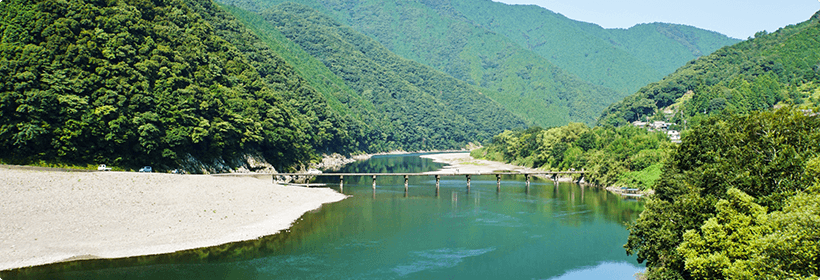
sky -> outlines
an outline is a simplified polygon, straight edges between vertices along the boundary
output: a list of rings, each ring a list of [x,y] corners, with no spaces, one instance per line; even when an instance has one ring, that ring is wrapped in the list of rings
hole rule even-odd
[[[492,0],[509,4],[535,4],[573,19],[597,24],[605,28],[628,28],[640,23],[658,22],[683,24],[714,31],[739,39],[746,39],[761,31],[773,32],[782,27],[806,21],[820,9],[820,0],[748,0],[744,1],[730,0],[623,0],[619,1],[605,0]]]

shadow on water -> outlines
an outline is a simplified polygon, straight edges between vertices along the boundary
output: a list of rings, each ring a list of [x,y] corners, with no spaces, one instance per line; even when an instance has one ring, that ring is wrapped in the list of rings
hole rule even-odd
[[[167,254],[116,259],[98,259],[67,262],[0,272],[1,279],[270,279],[274,278],[295,279],[330,278],[386,279],[552,278],[583,268],[619,262],[621,268],[631,271],[637,268],[634,258],[626,257],[621,247],[627,236],[623,224],[634,220],[643,208],[642,203],[624,200],[604,190],[562,183],[557,186],[548,181],[534,180],[528,189],[520,176],[503,176],[501,190],[497,193],[495,176],[474,176],[468,192],[464,177],[442,177],[440,192],[436,193],[434,177],[411,177],[408,193],[404,192],[404,179],[400,177],[379,177],[375,192],[371,187],[372,178],[346,178],[343,192],[352,197],[305,214],[289,230],[254,240]],[[428,159],[406,156],[382,156],[349,165],[338,172],[422,172],[436,170],[442,167]],[[327,178],[329,186],[338,185],[338,179]]]

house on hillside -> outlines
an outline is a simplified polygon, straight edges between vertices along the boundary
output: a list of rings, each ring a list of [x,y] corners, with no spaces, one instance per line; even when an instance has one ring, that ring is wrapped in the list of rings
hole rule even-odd
[[[662,121],[655,121],[650,124],[649,125],[650,129],[656,130],[663,131],[667,130],[670,125],[673,125],[673,123],[669,123]]]
[[[679,131],[673,130],[668,130],[666,133],[669,138],[673,143],[677,143],[677,144],[681,143],[681,136]]]

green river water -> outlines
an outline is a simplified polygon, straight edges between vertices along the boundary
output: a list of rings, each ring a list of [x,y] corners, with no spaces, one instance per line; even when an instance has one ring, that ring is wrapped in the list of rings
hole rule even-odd
[[[372,191],[370,178],[346,178],[343,192],[352,197],[306,214],[288,231],[256,240],[171,254],[112,260],[90,260],[50,265],[0,273],[1,279],[329,279],[635,279],[633,275],[642,269],[633,256],[626,256],[623,246],[628,234],[623,224],[635,220],[643,207],[641,202],[624,199],[600,189],[561,182],[557,187],[551,181],[535,179],[527,189],[523,176],[503,176],[501,192],[497,192],[495,176],[473,176],[469,193],[464,177],[442,177],[440,192],[436,194],[434,177],[410,177],[410,190],[405,194],[403,177],[378,177],[376,192]],[[414,155],[379,156],[349,165],[339,172],[420,172],[440,169],[441,165]],[[338,178],[327,178],[328,186],[339,191]]]

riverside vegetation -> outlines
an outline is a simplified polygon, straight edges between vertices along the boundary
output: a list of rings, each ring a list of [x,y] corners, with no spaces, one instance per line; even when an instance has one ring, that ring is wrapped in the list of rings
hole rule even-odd
[[[473,156],[547,169],[585,169],[590,172],[588,179],[593,183],[606,186],[615,185],[654,189],[655,194],[648,197],[643,214],[629,227],[630,235],[626,247],[628,254],[637,254],[639,263],[646,261],[649,279],[753,279],[762,275],[777,279],[816,279],[820,271],[820,154],[820,117],[790,107],[772,111],[757,111],[745,114],[723,114],[705,118],[689,130],[679,145],[671,144],[664,134],[631,126],[590,128],[580,123],[548,129],[535,128],[501,133],[488,145],[472,152]]]
[[[545,129],[538,127],[513,131],[506,131],[494,137],[490,144],[470,152],[473,157],[506,162],[530,167],[554,170],[584,169],[594,175],[585,177],[589,182],[603,186],[620,185],[646,189],[651,187],[660,174],[663,160],[667,157],[672,144],[663,132],[649,132],[645,129],[631,126],[617,127],[598,127],[590,128],[584,124],[573,123],[566,126]]]
[[[820,165],[820,120],[817,113],[818,58],[816,51],[820,17],[820,12],[806,22],[787,27],[770,34],[758,33],[755,38],[694,61],[657,83],[651,84],[605,111],[597,128],[576,124],[548,129],[532,128],[528,130],[507,131],[494,137],[492,142],[473,155],[549,169],[583,168],[593,171],[592,182],[604,185],[622,185],[654,189],[641,216],[629,226],[630,235],[624,249],[646,263],[648,279],[816,279],[820,273]],[[674,109],[672,120],[685,130],[681,145],[670,145],[664,136],[628,125],[632,121],[642,119],[667,120],[666,109]]]

